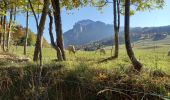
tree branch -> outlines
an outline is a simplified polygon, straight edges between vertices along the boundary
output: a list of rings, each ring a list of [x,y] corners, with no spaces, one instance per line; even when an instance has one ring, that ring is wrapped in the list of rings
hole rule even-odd
[[[28,0],[32,11],[36,22],[37,30],[38,32],[39,25],[38,24],[38,20],[35,12],[32,4],[30,0]]]

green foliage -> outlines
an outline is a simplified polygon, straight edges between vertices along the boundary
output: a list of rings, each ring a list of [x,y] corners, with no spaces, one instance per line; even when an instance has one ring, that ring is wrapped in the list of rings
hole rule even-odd
[[[52,47],[50,45],[44,37],[43,39],[43,47],[47,48]]]
[[[131,0],[131,7],[132,5],[130,12],[131,15],[134,15],[136,13],[134,12],[141,11],[145,11],[150,10],[148,11],[156,9],[162,9],[165,5],[165,3],[166,5],[165,0]],[[124,13],[125,9],[124,11],[124,6],[125,0],[121,0],[121,5],[123,5],[119,8],[121,8],[121,14],[124,15],[125,11]]]
[[[165,4],[165,0],[131,0],[132,4],[135,4],[133,5],[137,4],[136,11],[143,11],[148,10],[152,10],[156,8],[158,9],[163,8],[163,7]]]
[[[25,33],[26,29],[21,26],[16,26],[15,29],[12,34],[12,40],[14,45],[18,45],[23,46],[25,42]],[[28,41],[27,39],[28,43],[27,45],[30,46],[34,46],[36,42],[36,36],[34,32],[32,32],[29,28],[28,33]],[[43,41],[43,46],[46,47],[50,47],[49,43],[45,40],[45,37]]]
[[[33,46],[35,45],[36,41],[36,37],[34,33],[30,31],[28,37],[27,42],[28,40],[28,45]]]
[[[61,7],[65,8],[64,7],[68,10],[73,10],[71,9],[79,8],[87,6],[95,6],[101,8],[103,8],[100,6],[105,4],[105,0],[89,0],[91,1],[87,0],[62,0],[61,2],[60,0],[61,6]]]

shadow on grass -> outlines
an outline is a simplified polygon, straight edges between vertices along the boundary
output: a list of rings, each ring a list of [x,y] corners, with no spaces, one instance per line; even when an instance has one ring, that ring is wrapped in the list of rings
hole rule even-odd
[[[19,68],[12,67],[1,70],[0,71],[1,84],[0,89],[1,87],[0,94],[0,99],[5,100],[23,100],[27,99],[30,100],[34,100],[36,97],[37,90],[33,88],[37,87],[35,86],[39,87],[39,95],[46,100],[141,100],[143,97],[143,100],[164,100],[159,97],[150,95],[149,94],[145,95],[144,92],[149,93],[153,92],[166,95],[169,91],[167,88],[167,83],[168,79],[166,77],[163,82],[164,77],[161,73],[165,73],[163,72],[155,71],[151,74],[154,76],[150,78],[149,70],[144,71],[144,73],[140,75],[135,75],[131,68],[123,66],[115,68],[108,72],[108,70],[103,68],[93,68],[89,67],[89,64],[83,62],[73,67],[75,69],[65,69],[65,64],[59,63],[50,63],[43,66],[41,79],[42,85],[38,86],[36,83],[38,73],[37,72],[37,64],[28,64],[24,67],[17,67]],[[154,77],[155,75],[160,77]]]
[[[98,61],[98,63],[102,63],[106,62],[110,60],[114,60],[118,58],[119,57],[114,56],[110,56],[112,57],[109,57],[105,59]]]

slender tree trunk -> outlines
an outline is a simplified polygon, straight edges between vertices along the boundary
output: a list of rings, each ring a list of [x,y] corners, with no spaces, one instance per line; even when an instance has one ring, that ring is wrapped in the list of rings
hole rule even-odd
[[[33,6],[31,2],[31,0],[28,0],[29,4],[34,16],[36,22],[37,30],[38,32],[38,27],[39,27],[38,23],[38,19],[34,10]]]
[[[34,54],[33,61],[38,61],[40,52],[40,41],[39,37],[38,39],[39,35],[38,33],[37,36],[35,47]],[[39,30],[39,26],[38,23],[39,25],[37,17],[32,4],[31,0],[28,0],[29,4],[34,16],[36,22],[37,30],[37,34]]]
[[[3,25],[3,16],[1,16],[0,19],[0,27],[1,25],[0,29],[4,28],[2,27]],[[0,32],[0,47],[2,44],[2,38],[3,34],[1,30]]]
[[[37,61],[39,57],[40,60],[40,65],[42,65],[42,50],[40,49],[42,49],[43,35],[44,28],[47,14],[48,14],[49,7],[50,3],[49,0],[45,0],[44,3],[44,5],[41,17],[39,27],[38,25],[38,30],[36,43],[34,53],[34,59],[32,60]]]
[[[59,0],[51,0],[54,11],[52,12],[54,13],[55,27],[57,34],[57,38],[56,42],[57,40],[57,45],[60,49],[61,50],[63,59],[66,60],[66,58],[64,48],[63,38],[62,29],[61,18],[60,5]]]
[[[39,37],[38,39],[39,35],[37,34],[36,44],[35,45],[34,54],[33,61],[38,61],[39,57],[39,52],[40,54],[39,50],[40,52],[40,45],[41,45],[40,41],[41,41]]]
[[[13,20],[14,20],[14,23],[16,21],[17,7],[16,6],[17,6],[15,2],[15,8],[14,8],[14,19]],[[16,1],[15,1],[16,2]]]
[[[6,15],[4,15],[3,26],[3,31],[4,29],[3,36],[3,48],[2,46],[4,52],[5,50],[5,41],[6,29]],[[5,12],[6,14],[6,11]]]
[[[50,21],[49,26],[49,32],[51,43],[51,44],[56,51],[57,53],[57,57],[59,61],[62,61],[63,60],[62,53],[60,49],[56,44],[54,41],[54,38],[52,30],[54,29],[52,28],[53,22],[53,18],[51,13],[49,10],[49,13],[48,13]],[[57,34],[56,35],[57,37]]]
[[[28,26],[29,22],[28,24],[29,18],[29,14],[28,10],[27,10],[26,14],[26,31],[25,38],[24,51],[24,55],[28,54],[27,53],[27,45],[28,33]],[[29,7],[27,4],[27,9],[30,8]]]
[[[15,28],[16,25],[16,21],[17,9],[17,4],[15,3],[14,12],[14,14],[13,21],[14,19],[13,23],[15,26],[12,27]],[[16,51],[17,49],[17,45],[18,45],[17,41],[14,41],[15,47],[16,45]],[[14,1],[16,2],[16,0]]]
[[[42,100],[41,91],[40,93],[41,89],[40,91],[41,88],[40,88],[42,85],[41,79],[42,67],[43,64],[42,59],[42,50],[43,34],[44,28],[47,14],[48,14],[50,2],[50,0],[44,0],[44,4],[41,16],[40,22],[38,26],[37,26],[38,28],[37,39],[34,52],[34,61],[37,61],[39,57],[40,63],[40,67],[38,67],[38,75],[36,83],[36,88],[37,92],[36,95],[38,100]]]
[[[115,39],[114,37],[115,41],[115,52],[114,57],[117,58],[119,53],[119,36],[120,22],[120,18],[119,5],[120,1],[118,0],[113,0],[113,4],[114,14],[114,27]]]
[[[37,35],[37,36],[35,47],[34,54],[33,61],[38,61],[40,54],[40,43],[41,45],[40,41],[42,41],[38,38],[39,36],[39,34],[38,34]],[[31,1],[32,0],[28,0],[29,2],[30,7],[33,13],[36,23],[37,29],[37,33],[38,33],[38,30],[39,32],[39,27],[38,23],[39,25],[37,17],[32,4]],[[45,15],[45,17],[46,17],[46,16]]]
[[[7,35],[7,42],[6,40],[7,44],[7,51],[9,51],[9,47],[11,34],[11,29],[13,16],[13,8],[11,8],[10,15],[10,16],[9,29]]]
[[[5,16],[4,14],[3,23],[3,43],[2,47],[4,52],[5,52],[5,44],[6,30],[6,14]],[[7,12],[7,4],[6,0],[3,0],[5,9],[4,11],[5,15]]]
[[[125,32],[125,44],[127,53],[133,65],[135,70],[140,71],[142,67],[142,65],[136,58],[132,49],[131,45],[129,32],[131,31],[129,31],[130,27],[130,0],[125,0],[125,30],[124,28]]]

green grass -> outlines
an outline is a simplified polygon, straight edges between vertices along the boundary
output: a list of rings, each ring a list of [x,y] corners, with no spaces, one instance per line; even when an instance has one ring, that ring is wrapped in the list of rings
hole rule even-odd
[[[170,72],[170,57],[167,56],[168,52],[169,50],[170,52],[170,45],[168,45],[169,42],[167,41],[170,41],[170,37],[169,35],[166,39],[158,41],[146,40],[136,42],[134,47],[133,48],[134,51],[137,58],[141,61],[144,66],[144,68],[161,69],[166,71],[169,72]],[[99,52],[91,51],[79,51],[75,54],[77,55],[71,54],[69,54],[66,50],[66,54],[67,60],[65,63],[75,65],[79,64],[83,62],[84,63],[89,64],[89,67],[105,68],[109,70],[120,65],[125,66],[125,65],[130,67],[131,63],[126,53],[126,51],[124,45],[121,45],[120,48],[119,58],[115,60],[99,64],[97,62],[102,60],[111,56],[111,48],[113,47],[109,47],[105,48],[107,49],[106,55],[100,55],[100,53]],[[54,49],[50,48],[43,48],[43,61],[46,65],[47,64],[53,60],[56,59],[56,52]],[[18,47],[17,51],[15,48],[16,47],[11,47],[11,52],[14,54],[22,56],[23,54],[23,47]],[[35,47],[28,47],[28,52],[27,56],[32,59],[33,58],[34,48]]]
[[[125,46],[120,44],[120,51],[118,59],[112,60],[102,63],[97,63],[100,61],[111,56],[111,47],[106,47],[106,55],[102,55],[98,52],[92,51],[79,51],[75,54],[69,54],[67,50],[66,51],[67,61],[61,62],[57,62],[53,61],[56,57],[56,51],[51,48],[43,48],[43,60],[44,64],[43,68],[42,77],[49,77],[42,80],[41,94],[48,93],[49,98],[56,98],[59,100],[68,99],[75,100],[75,98],[83,98],[83,100],[96,99],[96,93],[106,88],[102,86],[109,86],[113,88],[126,89],[149,92],[154,93],[161,94],[169,96],[170,90],[170,81],[169,77],[170,73],[170,57],[167,55],[170,50],[170,45],[166,43],[168,43],[169,36],[166,40],[156,41],[146,40],[137,42],[133,48],[134,51],[137,58],[141,61],[143,65],[143,69],[140,74],[136,74],[132,69],[132,65],[126,53]],[[7,94],[12,96],[25,97],[33,97],[35,90],[31,86],[36,84],[32,84],[30,80],[30,76],[37,75],[37,64],[31,61],[27,63],[19,63],[4,61],[0,60],[1,67],[0,70],[0,76],[2,80],[4,76],[10,78],[13,83],[13,87],[9,88],[11,92],[6,92],[1,96],[0,94],[0,99],[8,98]],[[10,52],[16,55],[23,56],[23,47],[18,47],[18,49],[11,47]],[[33,58],[34,47],[28,47],[28,57]],[[104,96],[109,97],[113,96],[117,98],[116,100],[121,96],[121,99],[124,100],[125,99],[123,95],[118,95],[115,93],[110,96],[105,96],[109,94],[107,92]],[[140,99],[144,96],[140,94],[137,94]],[[153,98],[147,97],[151,100],[160,100]],[[19,83],[21,85],[19,89],[14,87],[18,87]],[[59,78],[67,81],[57,80]],[[133,97],[129,91],[127,94],[131,95]]]

